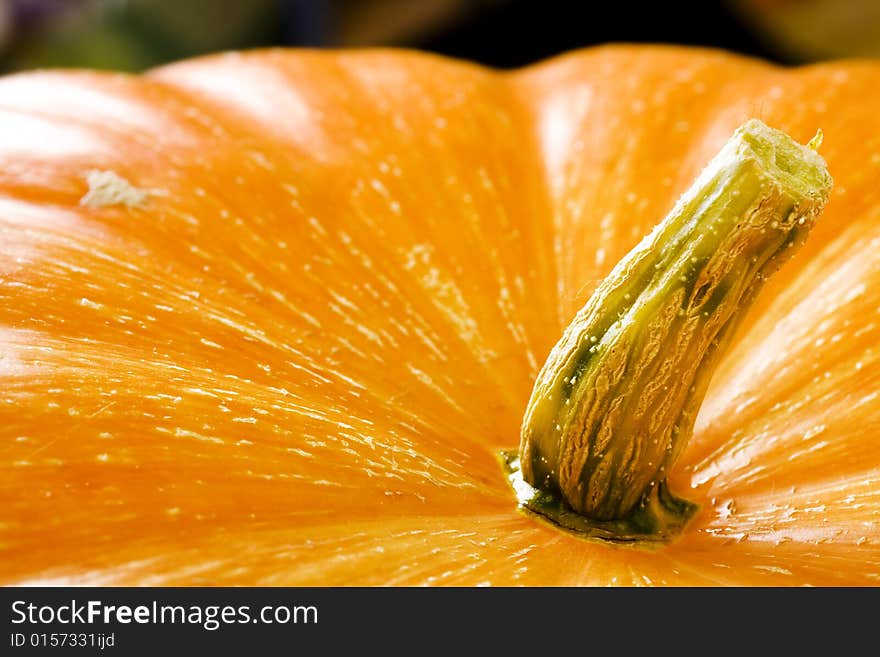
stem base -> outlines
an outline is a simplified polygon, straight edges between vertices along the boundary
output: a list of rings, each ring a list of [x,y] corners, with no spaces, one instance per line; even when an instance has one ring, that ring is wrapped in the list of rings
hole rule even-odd
[[[589,518],[572,509],[561,496],[555,493],[535,488],[523,478],[519,452],[515,450],[503,450],[500,455],[502,467],[515,493],[521,509],[560,530],[585,540],[593,540],[634,546],[649,547],[670,542],[679,535],[698,510],[698,505],[676,496],[671,493],[665,480],[653,488],[650,494],[625,517],[621,519],[603,521]]]

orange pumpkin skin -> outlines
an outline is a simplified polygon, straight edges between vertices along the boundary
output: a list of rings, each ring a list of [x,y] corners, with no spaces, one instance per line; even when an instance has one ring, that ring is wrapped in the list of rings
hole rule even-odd
[[[177,64],[139,77],[81,72],[26,73],[0,80],[0,581],[5,584],[494,585],[877,585],[880,581],[880,100],[880,64],[841,62],[789,71],[715,51],[619,46],[581,51],[511,74],[407,52],[264,52],[218,56]],[[753,115],[805,142],[820,128],[836,190],[806,245],[768,284],[717,374],[671,485],[702,507],[680,540],[652,552],[575,539],[519,513],[498,463],[497,450],[514,447],[534,377],[563,327],[605,274],[662,216],[739,123]],[[150,194],[142,205],[82,206],[88,170],[112,171]]]

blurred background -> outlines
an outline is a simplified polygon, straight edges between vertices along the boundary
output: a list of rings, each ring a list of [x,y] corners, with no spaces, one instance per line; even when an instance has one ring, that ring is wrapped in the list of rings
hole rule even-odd
[[[789,64],[852,56],[880,57],[880,0],[731,0],[680,2],[521,0],[0,0],[0,73],[40,67],[82,67],[136,71],[185,57],[217,51],[275,45],[332,47],[394,46],[413,47],[502,67],[521,66],[575,48],[613,41],[674,43],[720,47]]]

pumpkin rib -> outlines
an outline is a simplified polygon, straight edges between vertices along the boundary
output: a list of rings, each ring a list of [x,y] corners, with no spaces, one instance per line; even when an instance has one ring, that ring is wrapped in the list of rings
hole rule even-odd
[[[418,232],[413,231],[410,235],[398,237],[394,235],[384,235],[380,227],[368,224],[369,220],[364,218],[367,227],[366,234],[361,227],[360,235],[352,230],[346,229],[350,238],[359,252],[370,250],[378,255],[371,257],[373,269],[380,269],[385,262],[400,262],[403,255],[404,267],[409,269],[418,277],[413,287],[412,275],[401,277],[397,276],[396,284],[407,286],[400,292],[393,289],[384,290],[386,296],[401,296],[418,299],[421,295],[428,302],[416,310],[426,318],[424,326],[450,325],[450,331],[441,336],[434,336],[428,348],[436,352],[438,344],[444,345],[463,340],[459,333],[470,336],[470,322],[462,326],[460,317],[462,310],[470,310],[477,318],[481,312],[485,315],[479,305],[486,302],[479,298],[487,296],[482,288],[498,288],[498,280],[516,278],[514,263],[522,262],[526,256],[524,251],[507,255],[507,263],[498,260],[499,254],[486,253],[486,257],[473,258],[476,263],[443,261],[443,251],[448,249],[443,249],[440,243],[444,240],[451,244],[450,237],[461,238],[451,235],[441,238],[437,233],[437,229],[427,223],[424,230],[417,227]],[[374,156],[381,164],[393,156],[410,159],[417,158],[426,162],[430,161],[445,160],[444,156],[437,154],[421,154],[419,149],[409,145],[403,146],[398,143],[391,143],[394,148],[407,148],[403,153],[395,151],[383,158],[382,152]],[[480,352],[492,351],[487,345],[503,344],[504,338],[496,335],[480,339],[474,334],[469,340],[464,340],[470,350],[477,349],[475,356],[478,361],[485,359]],[[195,72],[183,66],[182,83],[179,79],[174,83],[185,86],[191,78],[203,84],[204,78],[196,68]],[[405,243],[410,240],[412,244],[403,254],[390,250],[383,252],[384,243],[401,241]],[[484,369],[490,378],[484,385],[498,386],[499,382],[494,365],[490,368],[484,364],[474,363]],[[446,293],[449,297],[444,304],[443,300],[430,302],[425,290],[432,293],[431,286],[438,288],[440,293]],[[467,242],[476,249],[487,243],[487,235],[475,235]],[[483,201],[484,215],[488,215],[491,207],[499,205],[490,189],[489,198]],[[359,64],[359,68],[369,71],[383,68],[380,63],[370,59]],[[483,284],[470,290],[463,288],[457,281],[479,279]],[[415,118],[424,121],[421,117],[422,113],[430,119],[434,119],[438,110],[430,108],[420,111]],[[356,123],[357,128],[349,128],[352,132],[352,136],[362,134],[370,134],[369,126],[360,129],[360,123]],[[506,155],[495,156],[491,159],[502,162],[514,160],[512,152],[505,149]],[[238,67],[245,66],[250,76],[250,68],[239,59],[232,61],[234,71],[243,74]],[[466,296],[477,296],[480,302],[476,307],[467,307]],[[444,217],[451,212],[461,211],[453,208],[441,207],[439,217]],[[401,213],[408,211],[407,200],[405,196],[399,200]],[[521,327],[514,327],[514,335],[527,336],[529,331]],[[462,274],[454,270],[475,265],[479,268],[477,273],[472,269]],[[506,310],[506,316],[514,321],[520,313],[515,310]],[[346,81],[337,84],[343,88],[349,88],[355,85],[347,78],[342,78]],[[480,191],[481,183],[470,183],[473,190],[470,194],[475,195]],[[387,270],[384,273],[390,278],[395,278],[395,272]],[[519,403],[519,398],[514,398],[509,404],[513,406]],[[466,101],[461,99],[455,102],[461,106],[466,106]],[[408,90],[414,81],[411,81],[401,87]],[[371,117],[365,122],[369,124],[380,119]],[[357,111],[363,113],[362,103],[357,103]],[[382,120],[386,123],[392,118],[382,114]],[[449,277],[437,279],[438,271]],[[504,273],[502,268],[513,269],[513,273]],[[214,78],[226,74],[214,71]],[[430,250],[422,248],[424,244],[433,245]],[[180,72],[182,67],[175,67],[171,72]],[[454,148],[468,148],[463,143]],[[394,263],[394,270],[398,270],[401,265]],[[532,212],[532,216],[540,216],[541,212]],[[523,336],[516,341],[523,345]],[[535,369],[538,363],[531,356]],[[506,141],[508,137],[501,137],[498,141]],[[438,172],[437,178],[442,182],[443,178]],[[438,146],[448,148],[442,141]],[[167,74],[162,80],[169,83]],[[458,117],[459,121],[470,120],[466,118]],[[471,233],[471,226],[467,225],[466,230]],[[379,166],[379,172],[373,171],[374,175],[382,172]],[[430,261],[440,258],[439,262],[435,263]],[[433,151],[434,143],[428,147]],[[465,208],[465,212],[472,212],[469,208]],[[479,132],[479,125],[473,129]],[[526,338],[527,348],[530,341]],[[416,202],[416,198],[412,198],[411,202]],[[418,213],[418,209],[409,211]],[[498,217],[502,222],[505,217]],[[489,264],[480,265],[481,261]],[[404,189],[403,194],[409,196]],[[371,275],[368,271],[363,275]],[[261,62],[255,67],[260,68]],[[218,88],[223,87],[218,82]],[[528,312],[522,314],[528,317]],[[500,253],[501,258],[506,254]],[[401,93],[397,89],[394,93]],[[430,97],[432,94],[423,94]],[[378,179],[373,178],[373,183]],[[429,125],[429,129],[434,127]]]
[[[498,108],[510,104],[505,90],[487,70],[470,65],[437,61],[434,57],[407,53],[402,57],[417,70],[396,74],[403,77],[386,86],[381,73],[399,68],[401,54],[369,51],[345,55],[308,54],[298,66],[296,60],[285,58],[284,81],[288,88],[296,89],[301,75],[319,62],[329,61],[331,68],[324,72],[336,82],[332,85],[322,84],[317,98],[308,97],[318,108],[314,112],[318,119],[308,119],[308,125],[319,122],[323,107],[329,102],[323,96],[330,96],[330,103],[348,102],[346,127],[357,150],[373,146],[363,135],[390,142],[389,152],[369,153],[368,157],[378,159],[378,167],[366,173],[382,174],[382,164],[394,168],[389,162],[399,159],[420,161],[435,169],[433,184],[469,185],[466,192],[473,196],[482,190],[490,195],[480,208],[465,208],[469,213],[481,209],[480,224],[470,221],[462,227],[473,240],[471,248],[485,250],[483,245],[494,238],[492,229],[497,221],[495,233],[502,234],[508,230],[505,204],[492,189],[480,190],[494,179],[515,174],[518,181],[509,183],[521,198],[532,178],[530,168],[522,163],[531,154],[531,147],[519,135],[528,134],[527,128],[516,125],[528,119]],[[204,71],[199,60],[158,70],[158,74],[164,82],[197,94],[205,95],[228,108],[230,103],[218,98],[218,91],[233,83],[223,81],[230,79],[260,80],[261,72],[269,65],[258,57],[235,57],[218,66],[208,61],[209,72]],[[498,281],[510,281],[513,277],[505,272],[527,257],[540,257],[545,250],[541,245],[547,238],[533,233],[524,236],[521,243],[514,239],[508,240],[498,252],[486,254],[491,270],[452,275],[453,281],[480,278],[483,285],[467,292],[484,295],[483,289],[492,289],[497,295]],[[502,164],[506,170],[485,181],[483,174],[466,182],[457,180],[461,172],[453,171],[444,178],[442,174],[443,150],[470,150],[475,160],[480,158],[473,144],[476,135],[492,144],[511,143],[489,161],[496,167]],[[446,250],[454,250],[463,234],[446,231],[442,221],[437,227],[425,221],[422,237],[412,236],[414,253],[405,254],[408,259],[423,260],[427,254],[417,249],[423,244],[446,246]],[[538,312],[531,312],[521,303],[514,313],[507,312],[508,321],[542,317],[554,308],[552,295],[543,293],[528,301],[530,306],[538,305]],[[550,333],[545,326],[533,321],[533,326],[516,331],[527,335],[538,334],[538,348],[531,347],[536,339],[518,340],[518,345],[527,348],[535,370],[539,364],[533,353],[542,349]],[[361,236],[362,244],[370,244],[369,248],[381,250],[386,237],[378,226],[364,219],[371,232]],[[541,196],[527,199],[524,216],[540,217],[546,214]],[[374,114],[365,109],[362,101],[347,101],[343,92],[352,89],[365,92],[369,104],[379,105]],[[454,88],[457,95],[452,99],[434,100],[433,87]],[[539,270],[540,289],[550,292],[555,275]],[[485,139],[484,130],[495,130],[490,122],[502,122],[503,133],[492,139]],[[412,142],[410,136],[416,121],[427,136]],[[519,232],[530,223],[519,216],[512,229]],[[427,99],[421,104],[410,108],[406,99],[412,96]],[[406,201],[417,201],[413,191],[396,200],[401,206]],[[465,267],[468,262],[440,262],[450,269]],[[453,332],[441,337],[444,343],[462,339]],[[431,316],[432,325],[449,321],[448,311],[447,318]],[[453,133],[452,144],[441,133],[444,128]],[[462,137],[447,127],[450,122],[457,131],[467,131]],[[375,134],[375,125],[385,126],[381,136]],[[248,95],[255,95],[261,86],[258,81]],[[435,248],[435,257],[442,258],[444,249]],[[467,327],[453,326],[456,330],[468,335]],[[432,195],[431,191],[422,189],[419,196]],[[441,206],[441,218],[451,210]],[[399,259],[399,254],[388,253],[389,259]],[[485,152],[485,144],[479,142],[477,148]],[[492,102],[488,104],[483,95],[490,95]],[[431,66],[431,72],[419,70],[426,66]],[[249,105],[260,104],[250,99]]]
[[[767,65],[715,53],[664,48],[643,50],[606,46],[557,58],[516,74],[523,101],[530,103],[543,147],[544,176],[553,204],[556,253],[569,261],[560,263],[560,324],[564,327],[615,263],[657,223],[730,134],[739,116],[713,128],[718,121],[714,107],[722,108],[736,94],[735,81],[741,77],[752,80],[756,74],[766,74]],[[707,108],[685,126],[679,125],[691,102],[697,100]],[[584,246],[597,257],[592,260],[576,256]],[[706,85],[702,76],[724,80],[723,85]],[[622,144],[606,135],[620,131]],[[704,121],[705,127],[691,125],[695,119]],[[668,153],[676,153],[686,161],[668,157]],[[652,90],[646,101],[644,88]],[[667,72],[676,71],[675,80]],[[694,78],[700,86],[688,83]],[[634,189],[645,190],[641,196]]]
[[[243,584],[876,584],[880,571],[877,442],[863,439],[880,417],[880,400],[868,399],[852,421],[840,417],[855,394],[877,389],[876,359],[866,360],[857,376],[849,365],[876,334],[864,312],[876,299],[870,243],[843,246],[852,235],[875,235],[878,216],[870,181],[880,143],[851,135],[850,120],[877,125],[862,89],[876,87],[877,65],[852,63],[788,71],[720,53],[683,49],[614,47],[576,53],[511,74],[395,50],[338,54],[270,52],[194,60],[139,77],[61,73],[14,76],[0,81],[0,123],[53,126],[53,140],[21,154],[22,139],[0,145],[0,226],[6,246],[0,252],[0,464],[3,470],[0,580],[10,583]],[[520,418],[539,362],[593,282],[654,223],[735,123],[757,107],[761,117],[807,139],[821,122],[831,172],[847,192],[834,197],[807,248],[768,289],[709,393],[698,433],[674,476],[702,505],[701,513],[682,540],[657,552],[625,551],[571,539],[516,513],[494,453],[515,444]],[[785,322],[819,327],[826,297],[862,283],[867,292],[837,308],[823,351],[810,350],[805,336],[785,349],[788,358],[835,359],[831,336],[861,333],[827,385],[841,383],[813,414],[757,416],[774,398],[736,412],[734,407],[755,391],[791,396],[801,390],[792,359],[785,378],[760,378],[759,357],[786,338]],[[146,209],[81,208],[86,168],[113,169],[141,188],[167,190]],[[601,119],[628,114],[646,84],[666,93],[663,116],[628,130],[612,130]],[[767,469],[753,473],[737,454],[754,447]],[[590,114],[576,111],[584,81],[593,85]],[[788,467],[786,457],[825,440],[829,442]],[[700,79],[712,101],[687,102]],[[638,151],[614,164],[630,133]],[[827,437],[797,438],[822,420]],[[70,104],[41,95],[49,80]],[[793,108],[803,94],[828,105],[818,114],[814,103]],[[610,211],[616,216],[596,237],[595,221]],[[665,82],[668,70],[691,71],[692,78]],[[797,92],[766,100],[775,84]],[[816,290],[814,281],[832,266],[837,273]],[[79,538],[58,554],[59,534]],[[689,121],[688,131],[674,131],[680,115]]]

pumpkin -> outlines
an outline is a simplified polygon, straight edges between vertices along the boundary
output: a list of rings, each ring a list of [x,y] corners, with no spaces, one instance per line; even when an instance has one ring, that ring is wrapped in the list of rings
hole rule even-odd
[[[880,101],[880,65],[856,60],[789,70],[717,51],[664,47],[609,46],[577,52],[506,74],[425,54],[398,51],[322,52],[274,50],[187,60],[140,76],[79,71],[22,73],[0,80],[0,551],[0,581],[8,584],[176,585],[877,585],[880,581]],[[833,190],[805,245],[767,282],[742,317],[707,389],[690,440],[667,475],[670,487],[694,504],[695,513],[673,539],[646,547],[577,537],[520,510],[498,453],[518,447],[524,414],[539,372],[564,329],[613,268],[663,217],[740,124],[753,116],[805,143],[821,127]]]

